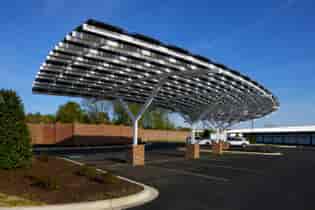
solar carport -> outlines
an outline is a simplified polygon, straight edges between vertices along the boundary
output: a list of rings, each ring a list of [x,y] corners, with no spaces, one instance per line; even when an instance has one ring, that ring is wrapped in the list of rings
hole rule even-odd
[[[137,166],[137,156],[143,152],[143,146],[138,145],[138,121],[149,106],[165,108],[180,113],[192,128],[191,145],[195,145],[194,132],[197,122],[206,121],[220,129],[224,126],[239,122],[262,117],[276,110],[279,106],[278,100],[273,96],[271,92],[255,81],[221,64],[212,61],[199,55],[195,55],[184,49],[172,45],[168,45],[150,37],[134,33],[130,33],[120,28],[93,20],[89,20],[73,30],[51,50],[46,60],[41,66],[33,84],[33,93],[90,98],[101,100],[118,100],[133,121],[133,146],[131,159]],[[135,115],[129,110],[128,103],[134,103],[143,104],[140,112]]]

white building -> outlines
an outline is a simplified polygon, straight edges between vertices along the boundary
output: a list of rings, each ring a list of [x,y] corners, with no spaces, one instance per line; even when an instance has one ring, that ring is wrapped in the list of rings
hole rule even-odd
[[[257,143],[279,144],[283,144],[306,145],[315,145],[315,124],[310,126],[301,126],[279,127],[265,128],[243,129],[235,129],[227,131],[228,135],[241,135],[247,137],[254,137]]]

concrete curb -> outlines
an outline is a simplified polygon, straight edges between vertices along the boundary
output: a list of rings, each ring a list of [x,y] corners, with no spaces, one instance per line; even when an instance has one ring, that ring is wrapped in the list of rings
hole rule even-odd
[[[86,202],[75,203],[65,204],[37,206],[20,207],[16,207],[0,208],[0,210],[71,210],[117,210],[130,208],[145,204],[157,198],[159,194],[158,190],[154,188],[135,181],[131,180],[127,178],[118,176],[121,179],[141,186],[145,189],[138,193],[132,195],[126,196],[119,198],[105,200]],[[60,158],[73,163],[77,165],[85,165],[82,163],[65,158]],[[105,170],[98,169],[99,172],[103,173],[107,173]]]
[[[253,152],[237,151],[223,151],[223,153],[228,154],[238,154],[255,155],[272,156],[279,156],[283,155],[282,153],[278,152],[269,153],[257,152]],[[212,153],[212,150],[202,149],[200,149],[200,152],[207,153]],[[182,151],[186,151],[186,148],[180,148],[177,150]]]

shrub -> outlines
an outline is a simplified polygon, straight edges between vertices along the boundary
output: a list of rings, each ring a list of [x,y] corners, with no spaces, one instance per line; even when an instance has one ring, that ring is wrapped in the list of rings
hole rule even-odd
[[[103,184],[116,184],[120,182],[120,179],[119,179],[110,172],[105,173],[105,174],[98,171],[97,172],[97,168],[90,166],[82,165],[84,166],[80,166],[80,167],[76,173],[77,175],[86,177],[87,178],[92,181]]]
[[[27,177],[30,181],[31,179],[31,186],[33,186],[41,188],[47,190],[52,190],[52,191],[60,189],[59,181],[58,181],[56,177],[48,176],[30,175],[26,175],[26,179]]]
[[[254,135],[249,135],[247,138],[251,145],[252,144],[256,144],[256,136]]]
[[[210,138],[210,136],[212,132],[212,130],[207,129],[206,128],[202,134],[202,138]]]
[[[8,90],[0,90],[0,94],[2,102],[0,104],[0,168],[9,169],[28,166],[31,164],[32,154],[31,146],[30,137],[27,126],[25,122],[25,115],[23,105],[20,98],[14,91]]]
[[[83,165],[84,166],[80,166],[80,167],[76,172],[76,174],[80,176],[84,176],[90,179],[93,179],[98,176],[99,173],[95,167]]]
[[[116,184],[120,183],[120,179],[119,179],[114,175],[110,172],[105,173],[107,174],[102,174],[102,179],[103,183],[112,184]]]

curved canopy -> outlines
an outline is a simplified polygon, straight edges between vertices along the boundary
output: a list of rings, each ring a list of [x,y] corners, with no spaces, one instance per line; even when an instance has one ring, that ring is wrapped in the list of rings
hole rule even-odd
[[[128,102],[133,102],[143,104],[158,87],[158,93],[154,96],[153,105],[179,112],[192,117],[205,110],[211,110],[208,115],[214,119],[226,121],[242,121],[264,116],[276,110],[279,104],[276,98],[265,88],[256,82],[234,70],[198,55],[193,55],[188,51],[172,45],[167,45],[155,39],[139,34],[131,34],[120,28],[92,20],[89,20],[70,33],[50,52],[40,69],[33,84],[33,92],[44,94],[60,95],[112,100],[119,97]]]

